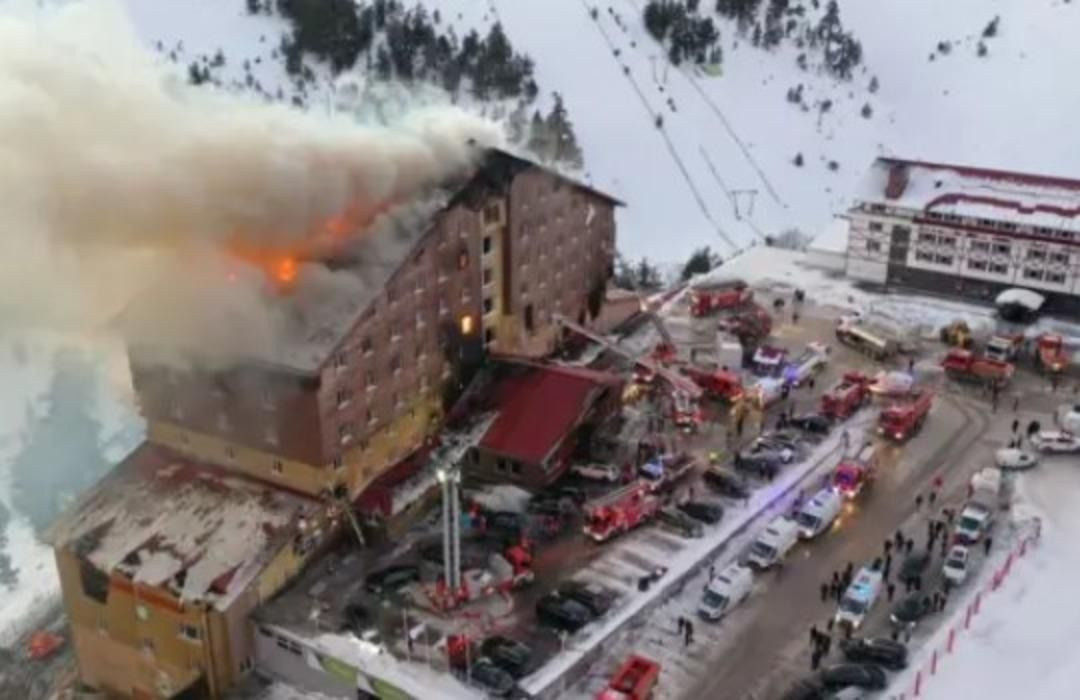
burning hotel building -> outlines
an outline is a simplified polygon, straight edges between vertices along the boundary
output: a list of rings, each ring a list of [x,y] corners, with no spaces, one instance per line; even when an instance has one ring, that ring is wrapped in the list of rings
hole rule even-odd
[[[588,324],[596,315],[613,265],[616,199],[505,152],[486,149],[470,177],[444,191],[438,206],[417,226],[410,221],[370,232],[357,250],[356,282],[315,293],[305,291],[305,266],[290,259],[278,262],[274,274],[288,287],[278,297],[291,331],[276,342],[226,364],[160,363],[152,346],[129,344],[132,381],[147,425],[147,440],[71,508],[54,528],[53,541],[82,682],[91,687],[128,697],[219,697],[253,668],[254,631],[249,615],[289,583],[341,526],[344,503],[370,503],[363,496],[424,446],[442,425],[445,408],[488,353],[542,358],[554,349],[560,333],[555,314]],[[317,272],[333,277],[349,264],[332,260]]]

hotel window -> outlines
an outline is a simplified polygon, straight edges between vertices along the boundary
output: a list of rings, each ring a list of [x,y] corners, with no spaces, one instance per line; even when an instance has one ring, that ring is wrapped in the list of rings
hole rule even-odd
[[[491,284],[494,279],[493,269],[489,267],[485,267],[483,270],[483,283],[485,286]]]
[[[485,224],[495,223],[499,220],[500,212],[499,204],[491,204],[485,207],[483,213],[483,219]]]
[[[397,375],[401,371],[402,367],[401,363],[401,359],[399,355],[394,355],[391,359],[390,364],[390,368],[393,374]]]
[[[492,236],[484,236],[482,242],[482,252],[485,254],[491,252],[493,245]]]
[[[1025,279],[1038,280],[1042,280],[1044,276],[1044,271],[1040,269],[1032,268],[1025,268],[1023,272],[1023,276]]]
[[[995,243],[993,247],[993,253],[996,255],[1009,255],[1011,252],[1011,247],[1009,244],[999,243]]]
[[[351,422],[346,422],[338,425],[338,430],[339,440],[341,444],[348,444],[353,438],[353,426]]]
[[[1069,254],[1062,252],[1056,252],[1050,254],[1050,258],[1051,262],[1061,264],[1067,264],[1069,260]]]
[[[979,260],[969,259],[967,262],[967,267],[972,270],[981,271],[986,271],[988,267],[988,263],[984,260]]]
[[[1003,264],[997,263],[992,263],[989,268],[989,272],[996,274],[1008,274],[1008,266]]]
[[[876,232],[880,232],[884,229],[882,223],[875,221],[871,221],[868,225],[869,232],[870,231]]]
[[[869,252],[880,252],[882,248],[880,241],[872,240],[867,240],[866,243],[866,250]]]
[[[338,390],[336,395],[337,401],[337,407],[340,409],[347,407],[353,398],[353,391],[349,388],[343,388]]]
[[[956,238],[949,236],[941,236],[939,239],[939,244],[944,247],[955,247],[956,243]]]
[[[276,474],[283,474],[283,462],[280,460],[273,460],[272,465],[272,472]]]
[[[935,244],[937,242],[937,238],[934,234],[926,233],[919,233],[917,240],[921,243]]]
[[[340,370],[347,367],[348,361],[348,357],[344,352],[340,352],[335,355],[334,362],[336,368]]]
[[[1045,260],[1046,256],[1046,251],[1042,249],[1032,248],[1027,250],[1026,256],[1026,260],[1039,261]]]
[[[1065,273],[1052,271],[1046,273],[1046,281],[1050,283],[1060,284],[1064,283],[1065,279]]]
[[[483,301],[483,308],[485,314],[492,312],[494,307],[493,299],[489,297],[485,297]]]
[[[201,641],[201,631],[197,626],[181,623],[179,627],[181,637],[190,641]]]
[[[457,270],[465,270],[468,266],[468,252],[463,250],[458,254],[457,263]]]
[[[362,354],[366,356],[371,354],[373,351],[373,345],[370,337],[364,337],[361,341],[360,348]]]
[[[990,248],[989,242],[983,241],[971,241],[969,245],[969,249],[973,252],[989,252]]]
[[[933,262],[934,256],[929,252],[921,250],[916,250],[915,257],[915,261],[926,262]]]
[[[140,604],[136,604],[135,609],[137,619],[143,622],[149,621],[149,609],[144,605]]]
[[[369,370],[366,373],[366,387],[368,391],[374,390],[376,386],[375,377],[373,372]]]
[[[939,255],[941,254],[935,256],[934,263],[942,265],[952,265],[954,261],[953,256],[949,255]]]
[[[490,328],[485,329],[484,337],[484,341],[486,345],[490,344],[494,342],[495,338],[494,330]]]

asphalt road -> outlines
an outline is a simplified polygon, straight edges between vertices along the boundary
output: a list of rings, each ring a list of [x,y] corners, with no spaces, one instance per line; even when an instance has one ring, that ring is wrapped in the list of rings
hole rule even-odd
[[[833,604],[820,602],[819,586],[849,562],[857,567],[879,555],[884,541],[915,514],[915,494],[927,492],[940,467],[969,462],[965,457],[984,434],[988,421],[984,411],[964,399],[941,397],[922,433],[902,447],[885,447],[885,461],[874,489],[842,516],[835,529],[819,540],[799,545],[781,571],[759,577],[752,604],[736,612],[725,624],[746,628],[725,636],[725,642],[711,649],[707,665],[711,672],[684,696],[688,698],[722,697],[763,699],[779,696],[793,679],[809,673],[808,652],[809,627],[816,624],[820,628],[835,609]],[[946,490],[955,490],[968,479],[969,469],[945,469]],[[904,532],[921,544],[925,535],[925,525],[909,524]]]

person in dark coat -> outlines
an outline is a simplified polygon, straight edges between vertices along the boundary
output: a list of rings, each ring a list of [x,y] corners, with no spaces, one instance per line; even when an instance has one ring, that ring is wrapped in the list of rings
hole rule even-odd
[[[891,582],[886,585],[887,598],[888,602],[892,602],[894,598],[895,592],[895,584]]]
[[[984,541],[984,554],[988,555],[992,546],[992,539],[988,534]]]
[[[829,589],[830,587],[828,583],[822,583],[820,588],[821,598],[822,602],[827,602],[829,595]]]

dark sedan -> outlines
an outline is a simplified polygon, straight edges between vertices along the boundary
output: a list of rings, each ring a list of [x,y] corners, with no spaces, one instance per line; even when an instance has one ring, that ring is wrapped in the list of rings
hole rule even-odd
[[[879,690],[885,688],[887,683],[887,677],[883,669],[878,666],[867,664],[857,664],[849,663],[832,666],[825,669],[819,674],[819,679],[825,688],[833,691],[854,686],[870,690]]]
[[[536,605],[536,613],[538,621],[543,625],[561,631],[572,633],[576,632],[593,620],[593,616],[588,609],[577,601],[554,594],[550,594],[540,599]]]
[[[365,580],[365,586],[368,592],[377,595],[393,592],[408,584],[418,582],[420,578],[419,568],[414,565],[395,565],[372,573]]]
[[[897,605],[890,616],[890,620],[894,626],[910,628],[916,626],[919,621],[929,613],[932,608],[929,596],[923,596],[917,593],[908,596]]]
[[[559,595],[574,601],[582,605],[595,617],[600,617],[610,610],[614,602],[615,595],[598,584],[580,581],[566,581],[557,588]]]
[[[736,472],[719,467],[712,467],[703,473],[703,480],[706,485],[721,495],[740,499],[747,498],[750,493],[750,488],[745,479]]]
[[[822,435],[828,433],[832,427],[832,421],[827,417],[820,414],[813,413],[794,416],[789,420],[789,425],[797,429],[810,433]]]
[[[906,668],[908,664],[908,650],[904,644],[887,638],[857,638],[855,639],[844,639],[839,642],[840,648],[847,660],[856,663],[874,663],[895,671]]]
[[[509,673],[498,666],[493,661],[486,659],[480,659],[469,668],[468,684],[483,690],[487,696],[502,698],[509,697],[514,691],[516,684],[515,680]]]
[[[691,501],[679,505],[679,509],[690,517],[707,524],[715,524],[721,521],[723,517],[724,511],[723,507],[716,503],[701,501]]]
[[[911,553],[903,560],[899,569],[898,577],[901,582],[912,580],[921,576],[925,572],[929,565],[931,559],[930,552],[923,550],[919,550]]]
[[[487,658],[515,678],[521,678],[529,672],[532,655],[532,649],[522,642],[503,636],[493,636],[484,640],[480,648],[482,656]]]
[[[782,455],[770,452],[747,454],[735,454],[734,465],[736,470],[757,475],[762,478],[771,479],[778,473],[783,464]]]

